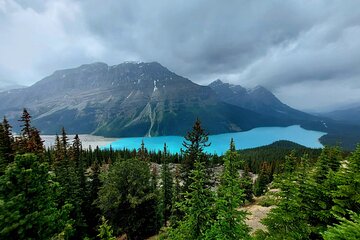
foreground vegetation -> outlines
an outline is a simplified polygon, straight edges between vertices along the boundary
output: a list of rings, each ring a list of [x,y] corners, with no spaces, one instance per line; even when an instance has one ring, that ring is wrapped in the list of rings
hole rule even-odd
[[[69,140],[63,128],[52,149],[45,149],[38,130],[31,125],[31,117],[25,109],[21,121],[21,134],[14,138],[11,128],[6,119],[0,124],[0,239],[114,239],[117,235],[131,239],[143,239],[155,235],[162,239],[360,239],[360,146],[352,153],[346,153],[337,147],[326,147],[322,150],[313,150],[283,142],[265,148],[237,151],[232,140],[226,154],[220,157],[205,154],[204,150],[209,144],[207,134],[197,120],[192,129],[185,137],[183,154],[168,154],[166,144],[161,152],[148,152],[143,143],[137,151],[121,150],[82,149],[80,137]],[[249,228],[245,223],[247,213],[238,208],[252,202],[254,197],[266,194],[276,206],[263,221],[267,231],[257,231],[251,237]],[[219,165],[223,166],[218,178],[214,177],[214,171]],[[269,188],[277,189],[270,194],[266,193]],[[254,183],[252,173],[258,173]]]

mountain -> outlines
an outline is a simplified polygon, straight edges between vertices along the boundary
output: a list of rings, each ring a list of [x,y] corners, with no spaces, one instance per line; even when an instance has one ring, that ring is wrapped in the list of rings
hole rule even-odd
[[[286,122],[220,101],[215,93],[210,87],[197,85],[189,80],[175,74],[156,62],[144,63],[127,62],[114,66],[109,66],[104,63],[96,63],[83,65],[77,68],[60,70],[29,87],[0,93],[0,114],[8,116],[15,126],[19,125],[14,121],[19,118],[20,112],[25,106],[33,116],[33,123],[45,134],[55,134],[63,126],[71,133],[89,133],[106,136],[117,137],[167,135],[184,135],[191,127],[197,117],[201,119],[205,128],[211,134],[247,130],[255,127],[266,126],[286,126]]]
[[[316,117],[311,115],[292,108],[287,105],[283,103],[271,92],[262,86],[258,86],[252,89],[247,89],[239,85],[235,85],[227,83],[225,83],[218,79],[210,84],[209,85],[216,93],[221,100],[227,103],[251,110],[258,113],[274,117],[280,118],[284,120],[297,122],[299,124],[304,120],[318,120]]]
[[[192,126],[196,118],[201,119],[203,126],[210,134],[214,134],[247,130],[258,127],[300,125],[305,129],[322,131],[329,133],[319,140],[324,144],[340,144],[348,149],[354,149],[355,143],[360,142],[360,126],[353,125],[337,121],[324,117],[316,117],[291,108],[281,102],[270,92],[261,86],[251,90],[217,81],[207,86],[201,86],[172,72],[157,62],[143,63],[125,62],[119,65],[109,66],[104,63],[86,64],[76,68],[59,70],[29,87],[0,92],[0,115],[6,115],[14,127],[15,132],[19,132],[19,124],[18,120],[24,107],[28,109],[33,117],[32,122],[44,134],[52,134],[59,133],[61,127],[65,127],[69,134],[92,134],[110,137],[122,137],[168,135],[184,135]]]
[[[354,107],[342,110],[338,110],[326,113],[320,114],[323,116],[331,118],[338,121],[346,122],[354,124],[360,125],[360,106],[356,106],[358,107]]]
[[[316,116],[294,109],[283,103],[272,93],[262,86],[258,86],[252,89],[247,89],[241,86],[222,82],[221,80],[217,80],[208,85],[217,95],[219,99],[229,104],[247,109],[266,116],[284,121],[289,125],[297,124],[306,129],[326,132],[327,134],[320,138],[321,143],[327,145],[339,145],[346,149],[355,149],[356,144],[360,142],[360,125],[354,124],[359,122],[355,116],[355,111],[352,112],[354,121],[343,122],[340,117],[338,118],[330,119],[330,115]]]

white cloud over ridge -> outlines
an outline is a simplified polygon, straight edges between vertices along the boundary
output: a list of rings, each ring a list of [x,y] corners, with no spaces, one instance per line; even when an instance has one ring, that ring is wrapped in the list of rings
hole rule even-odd
[[[15,82],[29,85],[58,69],[73,67],[90,62],[101,61],[111,64],[116,64],[126,60],[157,61],[177,73],[185,76],[198,83],[205,84],[217,78],[234,83],[249,86],[260,84],[272,90],[286,103],[297,108],[311,110],[326,110],[360,102],[360,40],[360,3],[356,1],[327,0],[301,1],[292,0],[286,1],[275,0],[263,1],[239,1],[231,0],[225,2],[202,0],[184,2],[160,0],[155,1],[91,0],[32,0],[0,0],[0,83]]]

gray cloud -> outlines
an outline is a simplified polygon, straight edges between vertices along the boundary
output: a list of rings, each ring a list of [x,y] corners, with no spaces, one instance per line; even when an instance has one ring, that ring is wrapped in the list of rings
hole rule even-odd
[[[303,1],[292,0],[286,1],[275,0],[263,1],[239,1],[231,0],[224,2],[204,0],[190,1],[140,1],[110,0],[106,1],[94,0],[79,1],[73,0],[49,1],[0,0],[0,82],[11,81],[26,84],[31,84],[57,69],[75,66],[94,61],[103,61],[113,65],[128,60],[157,61],[179,74],[188,77],[198,83],[205,84],[216,78],[246,86],[263,85],[271,89],[285,102],[295,107],[310,110],[322,110],[341,106],[360,101],[360,40],[360,10],[358,1],[325,0]]]

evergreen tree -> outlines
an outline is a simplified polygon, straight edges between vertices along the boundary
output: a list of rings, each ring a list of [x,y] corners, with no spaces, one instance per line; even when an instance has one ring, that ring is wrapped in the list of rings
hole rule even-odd
[[[328,228],[326,232],[321,234],[325,240],[356,240],[360,239],[360,214],[358,213],[351,213],[351,219],[349,220],[345,218],[341,218],[341,223],[334,226]]]
[[[243,204],[245,204],[245,201],[252,202],[253,202],[253,194],[254,196],[253,187],[253,181],[250,175],[248,166],[246,165],[245,164],[244,170],[241,176],[240,181],[240,188],[243,189],[244,198],[243,199]]]
[[[11,131],[11,127],[6,118],[4,117],[3,121],[0,125],[0,176],[3,175],[8,164],[10,164],[14,159],[14,153],[13,149],[14,139]]]
[[[174,185],[172,203],[172,208],[170,220],[171,227],[175,228],[178,226],[178,222],[184,217],[184,213],[182,212],[178,203],[180,203],[183,199],[181,195],[181,188],[180,184],[181,176],[180,168],[181,167],[177,166],[175,168],[174,181],[175,179]]]
[[[337,186],[336,190],[332,193],[334,203],[333,210],[336,215],[343,216],[347,216],[349,210],[356,213],[360,213],[360,145],[358,145],[356,149],[346,161],[342,165],[340,169],[337,174],[336,179]]]
[[[75,221],[74,228],[76,233],[75,238],[79,238],[82,237],[85,231],[86,225],[84,220],[84,216],[82,212],[83,202],[83,198],[85,194],[84,190],[84,186],[81,186],[81,180],[84,176],[83,177],[84,172],[79,173],[76,168],[76,163],[72,157],[75,157],[70,153],[74,150],[69,148],[68,138],[64,128],[62,128],[62,133],[61,138],[56,137],[55,148],[55,163],[54,167],[56,176],[56,180],[60,183],[61,189],[61,196],[59,199],[59,203],[67,203],[71,204],[72,208],[70,215]]]
[[[211,227],[214,221],[214,213],[213,209],[214,203],[214,194],[209,187],[209,180],[206,174],[205,163],[198,157],[195,162],[195,168],[190,172],[191,183],[189,187],[189,191],[185,193],[185,199],[179,203],[181,209],[185,214],[182,220],[179,221],[177,227],[172,229],[169,233],[170,239],[203,239],[206,233]]]
[[[270,178],[271,172],[271,170],[268,164],[266,163],[262,163],[260,172],[257,179],[256,180],[254,186],[254,192],[255,196],[260,196],[264,194],[266,190],[267,186],[271,181],[271,176]]]
[[[293,173],[295,171],[297,163],[296,151],[294,150],[292,150],[290,154],[286,156],[285,157],[284,169],[283,172],[288,173]]]
[[[148,152],[146,148],[145,147],[144,140],[142,140],[141,146],[138,150],[137,155],[137,159],[141,160],[142,161],[148,162],[150,161],[149,158]]]
[[[308,182],[309,193],[304,196],[304,201],[308,203],[307,209],[308,221],[312,228],[312,238],[321,238],[320,233],[326,230],[327,226],[336,223],[337,221],[335,217],[332,213],[332,209],[335,204],[332,194],[337,188],[337,180],[335,177],[336,172],[339,168],[342,160],[342,153],[339,147],[325,147],[322,151],[315,166],[312,176]]]
[[[316,166],[315,178],[317,183],[321,184],[325,181],[330,170],[334,172],[335,172],[339,169],[341,161],[342,161],[342,156],[341,149],[338,147],[334,147],[324,146],[326,147],[322,150],[321,154],[318,159]]]
[[[40,132],[36,128],[31,126],[31,117],[29,113],[25,108],[23,112],[21,119],[18,121],[22,122],[21,127],[22,127],[20,136],[16,138],[15,145],[16,152],[21,154],[26,153],[28,153],[43,154],[45,149],[44,150],[43,142],[40,136]]]
[[[162,159],[161,179],[162,185],[161,191],[162,207],[162,213],[164,225],[167,226],[167,223],[171,214],[172,209],[173,193],[173,179],[172,174],[170,171],[168,161],[168,156],[166,144],[164,144],[164,149]]]
[[[0,239],[49,239],[53,237],[62,236],[67,239],[71,233],[71,228],[72,222],[69,218],[69,205],[57,205],[55,200],[57,191],[56,189],[57,185],[53,180],[47,164],[39,160],[37,156],[29,154],[17,155],[13,163],[9,165],[4,175],[0,177],[0,214],[1,218],[0,225]]]
[[[303,211],[302,198],[299,187],[296,181],[296,176],[288,172],[287,172],[275,180],[274,187],[281,189],[277,194],[279,201],[276,208],[272,209],[265,219],[264,218],[261,222],[266,225],[268,232],[266,239],[293,239],[295,240],[308,239],[311,231],[310,226],[307,221],[307,217],[306,212]]]
[[[236,240],[241,239],[250,239],[249,228],[245,222],[246,212],[237,210],[237,209],[244,198],[239,177],[238,169],[236,165],[240,162],[240,156],[236,151],[233,139],[231,139],[230,150],[225,153],[224,160],[224,170],[221,179],[220,185],[218,189],[215,205],[215,221],[211,228],[206,233],[206,239],[226,239],[230,240],[232,239]]]
[[[19,127],[23,128],[21,130],[21,134],[23,138],[30,138],[32,126],[31,128],[31,117],[28,111],[24,107],[23,112],[23,113],[20,120],[18,121],[22,122],[21,126]]]
[[[95,160],[90,169],[91,169],[90,173],[88,177],[88,181],[86,183],[86,197],[84,200],[84,211],[83,211],[85,219],[88,229],[87,228],[88,235],[93,236],[95,236],[96,231],[99,223],[101,211],[97,205],[98,193],[100,189],[101,185],[100,176],[101,171],[100,170],[100,164],[99,164],[97,159],[95,159]]]
[[[183,143],[184,148],[185,146],[184,156],[184,160],[182,164],[182,179],[184,183],[184,188],[183,192],[186,192],[188,189],[188,187],[191,183],[191,178],[189,178],[190,172],[194,169],[194,165],[196,161],[204,161],[206,156],[203,151],[206,147],[210,146],[210,143],[208,143],[208,135],[204,129],[202,128],[201,123],[199,119],[197,119],[193,126],[192,131],[188,132]]]
[[[156,193],[155,195],[151,181],[151,175],[149,166],[146,162],[137,160],[129,159],[131,160],[119,161],[115,162],[110,168],[107,174],[103,178],[103,184],[99,192],[98,205],[104,215],[109,221],[114,228],[115,233],[119,235],[123,233],[127,234],[128,239],[142,239],[155,234],[158,230],[159,225],[156,221],[157,203]]]
[[[68,151],[67,151],[69,146],[68,139],[66,132],[64,127],[63,126],[61,131],[62,131],[61,137],[60,141],[61,139],[61,147],[63,148],[61,148],[63,152],[62,151],[63,158],[67,160],[67,161],[69,160],[68,157]]]
[[[102,220],[102,224],[99,227],[99,234],[96,236],[98,236],[100,240],[116,240],[116,239],[113,235],[113,231],[111,227],[108,223],[108,221],[104,218],[106,217],[102,217],[101,220]]]
[[[28,148],[27,152],[32,153],[39,154],[43,154],[45,150],[43,143],[44,142],[41,138],[39,130],[38,130],[35,128],[31,128],[30,132],[30,136],[28,140]]]

